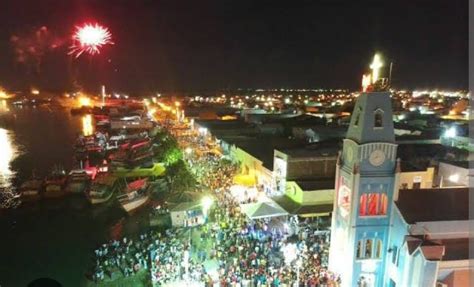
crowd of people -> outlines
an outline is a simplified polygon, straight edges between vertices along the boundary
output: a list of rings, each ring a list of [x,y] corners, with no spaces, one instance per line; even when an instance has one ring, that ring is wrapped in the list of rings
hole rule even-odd
[[[143,234],[136,240],[111,241],[95,251],[96,257],[95,280],[103,280],[117,271],[124,276],[129,276],[145,269],[150,272],[153,286],[175,286],[181,284],[188,286],[252,287],[263,286],[276,287],[283,286],[307,286],[313,287],[326,286],[339,286],[339,279],[327,271],[329,243],[328,231],[315,229],[306,224],[286,223],[284,218],[270,218],[251,220],[241,213],[239,203],[229,191],[233,177],[237,171],[237,166],[210,153],[194,157],[189,157],[188,162],[194,170],[199,182],[214,192],[215,202],[204,224],[194,227],[169,229],[162,235],[157,232]],[[295,256],[291,258],[287,255],[289,247],[294,248],[291,252]],[[202,149],[205,142],[196,142]]]
[[[150,252],[155,249],[160,238],[160,233],[151,232],[142,234],[138,238],[132,239],[124,237],[120,240],[112,240],[94,250],[95,260],[95,264],[91,275],[92,279],[96,282],[109,279],[113,279],[122,276],[126,277],[131,276],[143,269],[148,270],[150,261]]]

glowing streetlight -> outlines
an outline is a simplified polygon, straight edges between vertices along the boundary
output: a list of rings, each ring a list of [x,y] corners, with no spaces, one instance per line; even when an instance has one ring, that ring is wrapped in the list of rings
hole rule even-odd
[[[445,131],[444,136],[448,138],[453,138],[457,136],[457,131],[455,127],[451,127]]]
[[[210,196],[206,196],[202,198],[201,203],[203,211],[204,214],[206,218],[208,218],[207,217],[209,210],[213,204],[214,200]]]

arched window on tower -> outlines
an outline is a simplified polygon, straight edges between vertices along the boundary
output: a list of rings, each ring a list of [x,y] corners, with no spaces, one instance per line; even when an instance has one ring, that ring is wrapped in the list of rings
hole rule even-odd
[[[359,107],[355,112],[355,117],[354,126],[357,127],[359,125],[361,113],[362,111],[363,110]]]
[[[374,128],[383,128],[383,110],[379,109],[376,109],[374,113]]]

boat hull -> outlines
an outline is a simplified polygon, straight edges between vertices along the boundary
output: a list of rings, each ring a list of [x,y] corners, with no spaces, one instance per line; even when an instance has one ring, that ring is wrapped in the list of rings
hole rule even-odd
[[[121,203],[122,208],[128,213],[131,213],[144,206],[149,200],[149,196],[145,196],[132,201],[130,201],[125,203]]]

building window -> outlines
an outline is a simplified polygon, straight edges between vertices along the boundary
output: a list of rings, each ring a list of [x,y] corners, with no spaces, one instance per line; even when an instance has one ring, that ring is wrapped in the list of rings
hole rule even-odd
[[[398,248],[397,246],[393,246],[392,251],[392,263],[395,264],[396,264],[398,252]]]
[[[366,239],[365,242],[365,247],[364,258],[368,259],[371,258],[372,258],[373,252],[373,240],[371,239]]]
[[[382,128],[383,126],[383,111],[379,109],[375,111],[374,116],[374,127],[377,128]]]
[[[414,182],[412,186],[413,189],[420,189],[421,187],[421,183],[419,182]]]
[[[380,259],[382,256],[382,240],[378,239],[375,241],[377,242],[376,247],[375,258]]]
[[[365,193],[360,196],[359,216],[378,216],[387,214],[388,199],[385,193]]]
[[[354,127],[355,126],[357,127],[359,124],[361,112],[361,108],[360,107],[356,110],[355,115]]]
[[[359,240],[357,244],[356,257],[357,259],[361,259],[363,258],[362,249],[362,240]]]
[[[368,239],[362,239],[357,242],[356,251],[356,259],[381,259],[382,257],[382,248],[383,248],[381,239],[376,239],[370,238]]]

